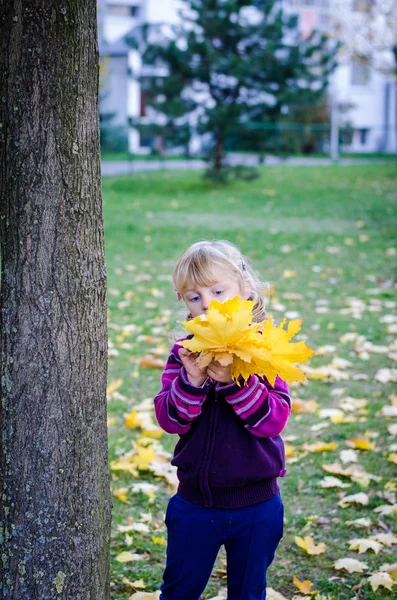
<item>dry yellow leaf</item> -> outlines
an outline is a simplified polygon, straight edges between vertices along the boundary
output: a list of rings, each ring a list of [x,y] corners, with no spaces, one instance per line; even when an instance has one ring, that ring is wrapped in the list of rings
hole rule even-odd
[[[349,541],[349,550],[357,550],[360,554],[372,550],[377,554],[382,549],[383,545],[373,539],[358,538]]]
[[[335,477],[331,476],[327,476],[321,481],[317,484],[319,487],[326,488],[342,488],[351,487],[351,484],[347,483],[343,483],[342,481]]]
[[[380,571],[385,572],[387,572],[393,579],[397,581],[397,563],[393,563],[395,564],[385,564],[380,567]]]
[[[291,338],[300,330],[302,320],[296,319],[289,322],[285,331],[285,318],[279,326],[275,327],[270,316],[261,323],[252,322],[253,301],[243,301],[236,297],[223,303],[212,300],[206,313],[191,320],[182,322],[187,331],[193,334],[193,338],[185,340],[180,344],[193,352],[200,353],[196,363],[205,368],[214,358],[222,365],[231,365],[231,374],[234,381],[247,380],[251,374],[264,375],[273,386],[277,375],[287,382],[306,381],[303,372],[294,363],[302,364],[315,353],[302,342],[290,343]]]
[[[130,596],[127,600],[159,600],[160,596],[160,591],[152,592],[153,593],[145,592],[140,592],[138,591]]]
[[[308,580],[300,581],[295,575],[293,578],[293,582],[300,591],[305,594],[315,594],[318,592],[316,591],[311,591],[312,582]]]
[[[134,411],[129,414],[125,415],[125,419],[124,426],[128,428],[139,428],[142,422],[142,416],[136,411]]]
[[[161,545],[165,545],[166,541],[165,542],[165,537],[160,537],[152,536],[152,538],[151,538],[154,544]]]
[[[304,450],[311,452],[323,452],[332,450],[338,447],[337,443],[331,442],[329,443],[318,441],[311,444],[303,444],[301,448]]]
[[[165,363],[164,359],[160,358],[150,355],[146,355],[139,360],[139,366],[143,367],[164,369],[165,365]]]
[[[274,588],[267,587],[266,590],[266,598],[269,600],[287,600],[285,596],[273,589]]]
[[[135,588],[142,588],[142,589],[146,587],[146,585],[143,580],[144,579],[140,579],[138,580],[134,580],[136,581],[132,582],[132,586]]]
[[[348,558],[343,558],[338,560],[334,564],[334,568],[337,570],[345,570],[349,572],[349,573],[358,572],[360,573],[368,569],[368,565],[356,559]]]
[[[297,398],[291,398],[291,409],[293,413],[300,414],[298,413],[309,414],[314,413],[318,407],[317,401],[311,400],[305,400]]]
[[[150,438],[157,439],[158,439],[163,435],[164,431],[160,428],[153,425],[152,427],[143,429],[143,435]]]
[[[119,488],[117,489],[113,489],[112,494],[116,497],[122,502],[125,503],[127,500],[127,496],[128,488]]]
[[[392,462],[396,464],[397,464],[397,453],[391,453],[388,458],[388,461]]]
[[[375,443],[370,441],[369,439],[364,437],[365,436],[358,435],[355,439],[350,439],[346,442],[349,447],[364,450],[371,450],[375,449]]]
[[[381,586],[391,591],[394,584],[392,577],[386,572],[376,572],[367,579],[371,586],[373,591],[377,591],[377,589]]]
[[[394,505],[383,505],[379,506],[374,509],[374,512],[382,514],[384,516],[392,516],[397,513],[397,504],[392,504]]]
[[[372,539],[386,546],[390,547],[396,544],[397,544],[397,536],[395,535],[390,531],[391,532],[384,533],[380,533],[370,536],[370,539]]]
[[[311,536],[306,536],[303,538],[299,536],[295,536],[295,541],[297,545],[303,549],[310,555],[316,555],[324,553],[326,550],[326,544],[322,542],[316,544],[314,540]]]
[[[126,551],[120,553],[120,554],[116,556],[116,560],[121,563],[143,560],[145,557],[142,555],[137,554]]]
[[[123,379],[119,378],[121,379],[113,380],[111,381],[107,389],[107,395],[108,399],[111,399],[112,396],[116,390],[120,388],[123,382]]]
[[[348,496],[344,496],[339,502],[338,504],[343,508],[345,508],[349,506],[349,505],[353,503],[360,504],[365,506],[368,505],[369,501],[369,496],[363,492],[359,492],[359,493],[352,495]]]

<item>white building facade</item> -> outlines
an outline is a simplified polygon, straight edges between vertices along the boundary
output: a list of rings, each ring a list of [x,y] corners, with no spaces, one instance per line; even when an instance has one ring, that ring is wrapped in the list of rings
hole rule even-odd
[[[351,133],[342,150],[349,152],[397,152],[397,108],[396,104],[397,92],[396,76],[390,67],[390,58],[378,62],[374,56],[371,60],[362,60],[363,48],[358,49],[359,59],[352,48],[347,48],[354,33],[363,27],[361,38],[365,38],[364,22],[367,10],[374,0],[280,0],[286,12],[298,15],[302,37],[308,37],[313,29],[321,30],[342,41],[339,65],[334,73],[330,87],[332,102],[340,126],[349,126]],[[145,93],[141,88],[139,77],[145,73],[139,53],[126,43],[126,38],[134,36],[134,28],[145,22],[153,24],[179,22],[180,0],[99,0],[100,51],[106,64],[105,89],[101,103],[101,111],[115,114],[114,123],[125,127],[129,137],[128,150],[133,153],[147,153],[150,149],[149,144],[141,139],[137,131],[128,126],[129,118],[146,117]],[[378,52],[368,45],[367,54]],[[387,24],[391,31],[397,23]]]

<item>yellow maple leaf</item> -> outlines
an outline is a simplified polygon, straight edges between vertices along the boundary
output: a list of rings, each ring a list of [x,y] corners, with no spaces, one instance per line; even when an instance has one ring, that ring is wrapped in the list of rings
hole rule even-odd
[[[369,496],[363,492],[360,492],[355,494],[347,496],[345,496],[337,503],[343,508],[347,508],[351,503],[360,504],[365,506],[368,505],[369,501]]]
[[[372,539],[358,538],[360,539],[354,539],[349,541],[349,550],[357,550],[360,554],[368,551],[369,550],[373,550],[377,555],[383,546],[381,543],[376,541]]]
[[[120,388],[123,382],[123,379],[119,378],[121,379],[113,380],[111,381],[107,389],[107,396],[110,400],[116,390]]]
[[[127,496],[128,488],[120,488],[116,489],[113,489],[112,494],[117,497],[121,502],[125,503],[127,500]]]
[[[147,592],[140,592],[138,591],[131,595],[128,599],[129,600],[159,600],[160,595],[160,591],[152,592],[153,593]]]
[[[331,442],[329,443],[318,441],[311,444],[306,443],[302,445],[302,449],[311,452],[323,452],[332,450],[338,447],[337,443]]]
[[[311,591],[312,582],[308,580],[305,580],[301,582],[295,575],[293,578],[293,582],[303,594],[315,594],[318,592],[316,591]]]
[[[378,572],[371,575],[368,579],[373,591],[376,591],[381,585],[391,591],[394,584],[392,577],[386,572]]]
[[[125,415],[125,419],[124,426],[128,428],[139,428],[141,424],[142,420],[142,418],[137,411],[134,411],[129,414]]]
[[[154,450],[152,446],[143,447],[137,443],[135,444],[136,454],[132,456],[132,460],[137,466],[139,470],[149,470],[149,465],[153,460],[155,456]]]
[[[365,436],[358,435],[357,437],[353,439],[349,439],[346,444],[351,447],[363,450],[373,450],[375,447],[375,443],[370,441],[369,439],[364,437]]]
[[[299,536],[295,536],[295,541],[297,545],[303,549],[310,555],[316,555],[321,554],[325,552],[327,548],[326,544],[322,542],[316,544],[314,540],[311,536],[306,536],[303,538]]]
[[[151,538],[154,544],[161,545],[165,545],[165,537],[160,537],[152,536],[152,538]]]
[[[237,297],[222,303],[215,300],[211,301],[207,313],[182,323],[187,331],[193,334],[193,338],[181,342],[182,346],[199,355],[197,361],[200,367],[206,367],[214,358],[224,366],[231,364],[231,375],[234,381],[247,380],[251,374],[264,375],[273,386],[277,375],[287,382],[305,381],[305,374],[293,363],[302,364],[315,353],[303,341],[291,343],[291,339],[301,328],[301,319],[291,320],[284,330],[285,320],[276,328],[270,316],[261,323],[252,322],[253,301],[241,300]]]
[[[291,408],[292,412],[297,414],[302,413],[307,414],[314,413],[318,407],[317,401],[311,400],[305,400],[298,398],[291,398]]]
[[[368,569],[368,565],[356,559],[348,558],[344,558],[337,560],[334,564],[334,568],[337,570],[345,570],[349,572],[349,573],[358,572],[360,573],[367,569]]]
[[[131,562],[132,561],[136,561],[144,559],[144,556],[126,551],[125,551],[123,552],[122,552],[116,556],[116,560],[121,563]]]
[[[393,563],[395,564],[385,564],[380,567],[380,571],[385,572],[386,572],[391,576],[393,580],[397,581],[397,563]]]

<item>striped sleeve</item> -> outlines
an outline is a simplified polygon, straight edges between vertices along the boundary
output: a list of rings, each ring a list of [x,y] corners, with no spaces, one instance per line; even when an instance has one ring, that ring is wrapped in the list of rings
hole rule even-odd
[[[155,411],[158,423],[166,432],[181,434],[186,433],[190,428],[192,421],[200,415],[202,411],[202,406],[209,392],[210,384],[200,387],[193,386],[189,381],[185,370],[179,357],[178,351],[180,346],[176,343],[172,349],[162,375],[162,387],[160,391],[156,396],[154,400]]]
[[[264,380],[254,374],[249,379],[247,383],[243,388],[234,383],[226,386],[217,386],[217,390],[223,394],[226,400],[232,407],[237,415],[243,422],[247,430],[259,437],[274,437],[280,434],[287,422],[290,412],[291,403],[290,401],[288,385],[277,376],[273,387],[266,379]]]

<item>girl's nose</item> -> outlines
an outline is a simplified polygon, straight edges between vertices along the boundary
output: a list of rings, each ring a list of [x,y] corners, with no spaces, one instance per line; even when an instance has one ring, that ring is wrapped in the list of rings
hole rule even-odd
[[[207,311],[211,300],[210,296],[207,296],[203,295],[202,298],[202,308],[205,312]]]

